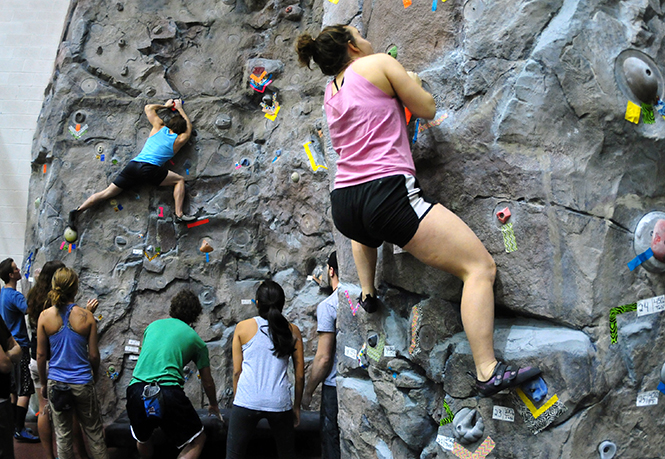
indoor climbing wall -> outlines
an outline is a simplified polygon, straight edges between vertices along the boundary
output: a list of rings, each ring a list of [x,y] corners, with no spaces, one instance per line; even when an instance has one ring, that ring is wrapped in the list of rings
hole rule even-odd
[[[308,360],[314,355],[316,304],[325,297],[308,278],[337,247],[343,284],[339,287],[338,338],[340,419],[343,457],[376,458],[659,458],[663,453],[665,335],[661,323],[665,301],[665,190],[661,150],[665,136],[663,16],[660,0],[599,1],[549,0],[433,0],[354,0],[289,2],[254,0],[73,2],[34,142],[26,253],[32,270],[57,257],[80,272],[83,297],[98,296],[103,365],[108,374],[98,386],[107,422],[119,414],[145,325],[166,315],[171,295],[186,286],[198,293],[205,311],[196,328],[208,343],[220,400],[228,406],[232,395],[230,341],[235,323],[254,314],[251,301],[259,281],[271,277],[282,284],[288,297],[287,316],[303,328]],[[409,127],[419,179],[426,194],[454,211],[477,233],[497,263],[495,348],[499,357],[515,363],[540,366],[544,378],[489,399],[474,396],[470,347],[462,331],[459,309],[461,281],[424,266],[398,248],[383,244],[377,281],[386,308],[370,316],[356,304],[359,289],[349,243],[334,230],[330,220],[328,191],[336,167],[321,106],[325,77],[298,66],[293,47],[297,36],[337,22],[357,26],[379,52],[391,51],[407,69],[417,71],[438,105],[434,120],[411,119]],[[62,239],[68,211],[108,183],[139,150],[150,130],[142,106],[180,96],[197,132],[169,167],[187,179],[188,210],[200,217],[196,226],[174,223],[171,189],[137,188],[82,215],[76,245]],[[194,371],[185,388],[196,401],[204,398]]]

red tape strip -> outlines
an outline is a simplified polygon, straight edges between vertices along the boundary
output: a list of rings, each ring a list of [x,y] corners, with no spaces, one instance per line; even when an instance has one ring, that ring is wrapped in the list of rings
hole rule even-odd
[[[205,219],[200,221],[189,223],[188,222],[187,227],[190,228],[202,225],[208,223],[209,223],[209,219]]]

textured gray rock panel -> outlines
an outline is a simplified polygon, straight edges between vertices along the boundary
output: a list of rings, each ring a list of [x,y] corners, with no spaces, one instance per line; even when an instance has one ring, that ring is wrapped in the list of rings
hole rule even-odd
[[[658,95],[663,98],[664,10],[657,1],[548,0],[437,2],[437,10],[419,0],[406,9],[393,1],[292,2],[255,0],[132,2],[73,2],[34,139],[25,251],[36,253],[33,268],[57,257],[81,273],[81,299],[98,296],[103,371],[113,365],[118,379],[102,378],[98,388],[106,421],[120,413],[135,360],[123,351],[128,339],[140,339],[147,323],[167,315],[169,299],[185,286],[195,291],[205,309],[195,328],[208,343],[220,402],[230,407],[232,396],[231,339],[236,323],[256,313],[249,300],[262,279],[275,278],[287,293],[286,316],[302,328],[308,365],[316,348],[315,305],[326,297],[307,277],[337,248],[342,280],[338,326],[340,421],[343,457],[428,458],[451,456],[436,443],[437,434],[453,437],[452,424],[436,427],[447,411],[476,410],[484,422],[484,437],[466,447],[473,452],[488,434],[497,444],[490,457],[598,457],[602,441],[614,442],[618,457],[661,457],[663,405],[636,407],[637,394],[655,390],[660,380],[665,334],[660,313],[639,317],[632,311],[617,316],[618,343],[610,343],[609,309],[665,293],[663,275],[625,266],[634,257],[633,234],[644,213],[665,210],[662,155],[665,121],[657,114],[655,124],[633,124],[623,120],[628,100],[639,104],[628,59],[637,56],[652,67]],[[378,53],[397,45],[399,62],[418,72],[437,103],[437,124],[420,132],[412,148],[420,183],[426,194],[457,213],[475,232],[497,262],[495,349],[511,363],[539,365],[548,388],[547,401],[556,395],[565,410],[534,437],[527,408],[510,393],[480,400],[473,394],[472,361],[459,313],[462,282],[386,245],[380,249],[377,280],[385,307],[373,315],[351,310],[360,291],[349,242],[332,227],[328,197],[336,161],[321,110],[325,76],[298,66],[293,47],[298,34],[338,22],[350,23],[364,32]],[[181,96],[197,132],[168,167],[187,179],[187,209],[210,221],[193,229],[174,223],[172,189],[143,186],[116,197],[121,210],[104,203],[81,216],[77,246],[71,253],[62,244],[68,211],[108,184],[143,145],[150,131],[142,106]],[[385,337],[384,353],[361,364],[344,353],[361,350],[371,332]],[[507,254],[495,212],[509,206],[518,250]],[[249,75],[258,66],[273,74],[273,81],[262,95],[249,86]],[[265,118],[259,103],[274,92],[282,109],[274,121]],[[306,141],[329,169],[312,172],[303,147]],[[194,373],[185,389],[198,406],[206,400]],[[493,405],[516,409],[514,423],[492,419]],[[204,238],[214,248],[207,261],[199,249]],[[412,331],[414,306],[419,314]]]

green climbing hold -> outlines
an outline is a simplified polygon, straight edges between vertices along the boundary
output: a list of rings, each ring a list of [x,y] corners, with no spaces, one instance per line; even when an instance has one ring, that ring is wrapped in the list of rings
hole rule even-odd
[[[395,45],[388,49],[387,54],[388,54],[394,58],[397,59],[398,52],[397,47],[396,45]]]

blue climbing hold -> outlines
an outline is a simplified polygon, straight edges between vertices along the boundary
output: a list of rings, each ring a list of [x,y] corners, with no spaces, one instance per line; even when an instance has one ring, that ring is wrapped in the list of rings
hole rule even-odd
[[[535,402],[539,403],[545,399],[548,393],[548,389],[546,384],[542,377],[538,377],[530,380],[523,384],[521,388],[526,395]]]

